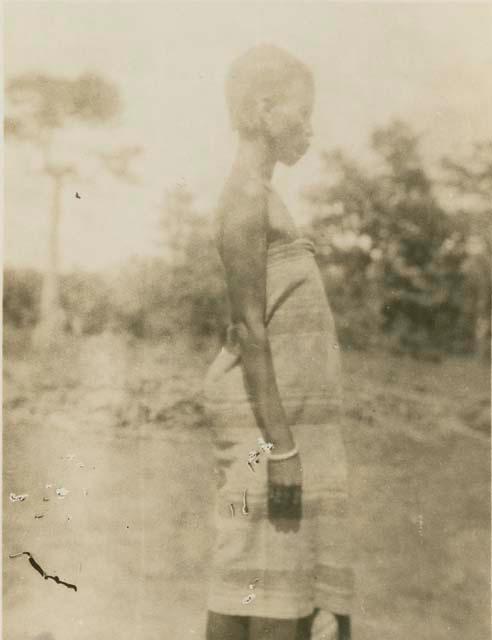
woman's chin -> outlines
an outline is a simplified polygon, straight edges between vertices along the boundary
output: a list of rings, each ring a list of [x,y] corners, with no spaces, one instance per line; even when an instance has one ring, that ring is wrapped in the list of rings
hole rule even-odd
[[[300,160],[304,157],[308,149],[307,147],[303,149],[299,149],[293,152],[288,155],[286,155],[282,158],[279,159],[281,163],[287,166],[292,166],[296,164]]]

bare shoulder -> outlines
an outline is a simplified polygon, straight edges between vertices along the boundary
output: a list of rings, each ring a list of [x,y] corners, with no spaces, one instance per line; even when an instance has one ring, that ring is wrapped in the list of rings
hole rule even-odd
[[[251,229],[265,229],[269,197],[269,187],[263,181],[238,174],[231,174],[226,181],[220,197],[216,213],[216,239],[222,238],[226,229],[233,233],[238,233],[248,236]]]

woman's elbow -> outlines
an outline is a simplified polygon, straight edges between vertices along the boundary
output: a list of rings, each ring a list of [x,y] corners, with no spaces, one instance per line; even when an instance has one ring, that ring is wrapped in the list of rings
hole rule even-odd
[[[268,341],[266,328],[263,322],[251,320],[248,322],[244,321],[237,324],[237,337],[242,349],[260,351],[265,351],[268,347]]]

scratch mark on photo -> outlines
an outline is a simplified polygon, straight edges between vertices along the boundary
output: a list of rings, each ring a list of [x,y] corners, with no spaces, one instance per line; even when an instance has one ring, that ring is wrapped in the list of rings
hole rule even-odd
[[[46,573],[39,564],[35,560],[30,552],[25,551],[15,554],[9,554],[9,558],[12,559],[25,555],[29,558],[29,562],[36,572],[40,574],[45,580],[52,580],[56,583],[64,586],[77,592],[77,585],[69,583],[62,580],[57,575],[53,576]]]
[[[245,516],[246,515],[249,513],[249,510],[247,502],[247,489],[245,489],[243,495],[243,501],[242,512]]]

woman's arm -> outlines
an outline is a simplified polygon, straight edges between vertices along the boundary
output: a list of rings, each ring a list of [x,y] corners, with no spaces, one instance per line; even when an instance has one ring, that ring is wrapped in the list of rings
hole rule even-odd
[[[273,443],[277,454],[290,450],[295,444],[283,410],[274,372],[272,356],[265,323],[267,247],[267,219],[268,192],[262,183],[251,182],[228,192],[229,207],[224,201],[221,219],[222,259],[224,264],[233,320],[236,325],[245,376],[257,422],[264,438]]]

